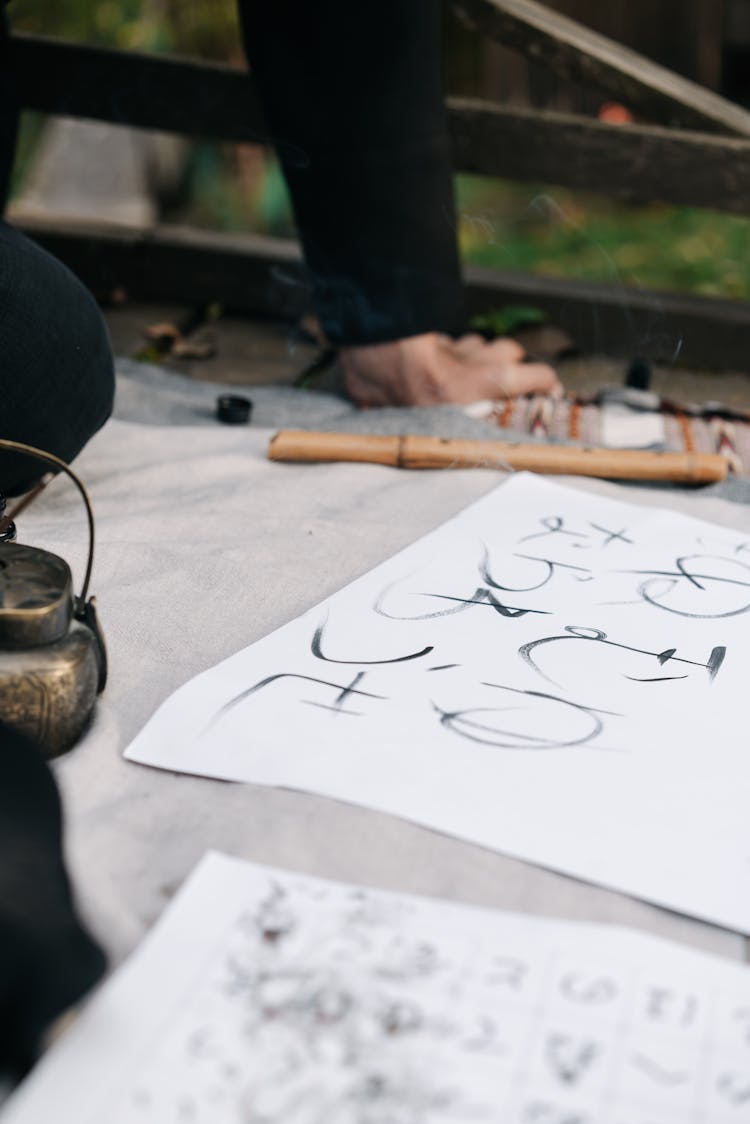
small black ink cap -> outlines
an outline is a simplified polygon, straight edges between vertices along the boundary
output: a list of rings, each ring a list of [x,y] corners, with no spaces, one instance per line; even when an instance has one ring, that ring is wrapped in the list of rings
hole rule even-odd
[[[250,418],[253,410],[253,405],[250,398],[244,398],[240,395],[220,395],[216,400],[216,418],[225,425],[245,425],[250,422]]]
[[[216,406],[216,417],[221,423],[232,425],[247,424],[250,420],[252,409],[252,403],[249,399],[242,396],[225,395],[217,397]]]

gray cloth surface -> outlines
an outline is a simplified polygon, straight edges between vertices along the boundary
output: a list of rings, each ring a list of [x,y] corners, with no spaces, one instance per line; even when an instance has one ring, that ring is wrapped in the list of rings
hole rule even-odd
[[[121,376],[117,417],[96,436],[75,465],[90,489],[97,517],[98,541],[93,583],[110,652],[110,679],[89,732],[79,746],[55,765],[67,813],[67,850],[83,910],[115,962],[133,948],[201,855],[209,848],[322,876],[550,915],[631,924],[736,958],[743,955],[744,939],[611,892],[449,838],[389,816],[302,793],[221,782],[154,770],[123,761],[121,752],[161,701],[186,680],[289,620],[406,545],[497,485],[502,474],[486,470],[408,472],[374,465],[271,465],[264,456],[271,429],[185,423],[183,389],[168,376],[163,397],[146,387],[140,373]],[[85,557],[84,513],[72,487],[59,478],[20,520],[19,539],[51,549],[69,560],[79,582]],[[704,494],[631,487],[625,498],[648,505],[664,505],[750,532],[750,510]],[[270,424],[301,424],[288,392],[250,391]],[[606,482],[571,480],[573,486],[619,498],[623,490]],[[198,387],[201,398],[211,402],[219,389]],[[122,418],[146,411],[150,424]]]
[[[147,424],[216,426],[215,403],[220,394],[243,394],[253,402],[252,426],[256,427],[287,428],[381,434],[427,434],[452,438],[538,441],[534,437],[499,428],[490,422],[468,416],[462,407],[449,405],[417,408],[389,408],[360,411],[350,402],[334,394],[319,391],[280,386],[260,386],[243,389],[236,386],[204,383],[153,365],[121,358],[117,362],[118,380],[114,416],[122,420]],[[731,478],[726,481],[703,489],[700,494],[725,498],[737,503],[750,503],[750,480]],[[662,492],[684,491],[692,495],[692,489],[659,486]]]
[[[389,434],[404,432],[408,423],[409,432],[424,434],[440,433],[451,437],[498,438],[498,428],[488,422],[467,417],[459,406],[441,406],[422,408],[389,408],[360,411],[349,401],[332,393],[284,386],[261,386],[243,387],[200,382],[153,365],[122,359],[117,364],[119,379],[114,412],[116,418],[150,424],[201,425],[216,426],[215,399],[222,394],[243,395],[253,402],[252,426],[257,427],[312,429]]]

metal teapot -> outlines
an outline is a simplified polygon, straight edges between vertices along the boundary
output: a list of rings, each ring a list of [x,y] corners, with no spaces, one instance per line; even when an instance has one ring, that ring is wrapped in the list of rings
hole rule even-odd
[[[18,504],[12,513],[3,517],[4,501],[0,507],[0,720],[35,739],[51,758],[71,748],[89,722],[97,696],[105,687],[107,672],[106,649],[97,617],[94,597],[87,598],[94,553],[94,520],[90,501],[83,483],[62,459],[34,447],[0,438],[0,449],[29,455],[64,473],[76,484],[86,509],[89,534],[88,560],[80,595],[74,595],[70,568],[63,559],[49,551],[16,543],[14,519],[44,486],[43,482]]]

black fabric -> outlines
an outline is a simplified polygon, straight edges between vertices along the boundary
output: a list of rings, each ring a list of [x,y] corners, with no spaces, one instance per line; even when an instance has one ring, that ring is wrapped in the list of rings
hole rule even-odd
[[[0,901],[0,1068],[20,1076],[34,1060],[40,1036],[51,1020],[80,998],[102,973],[106,962],[100,949],[85,932],[76,916],[62,856],[60,799],[52,775],[38,748],[30,741],[0,723]]]
[[[114,393],[114,373],[110,344],[102,316],[91,295],[66,267],[6,223],[0,222],[0,436],[38,446],[70,462],[110,415]],[[0,491],[13,494],[45,471],[27,458],[0,453]]]
[[[377,8],[341,0],[239,0],[245,48],[288,183],[307,264],[313,280],[318,311],[328,336],[333,342],[353,344],[385,341],[432,330],[453,331],[460,323],[461,293],[450,155],[442,88],[440,0],[382,0]]]
[[[18,106],[12,79],[6,66],[8,36],[6,15],[4,9],[0,11],[0,214],[4,208],[8,192],[18,125]]]

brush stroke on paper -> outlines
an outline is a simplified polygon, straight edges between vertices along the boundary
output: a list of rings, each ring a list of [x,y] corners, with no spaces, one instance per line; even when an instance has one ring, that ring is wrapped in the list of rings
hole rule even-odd
[[[535,919],[324,881],[211,854],[205,858],[149,936],[31,1076],[2,1115],[6,1124],[256,1124],[704,1124],[739,1124],[750,1113],[750,970],[624,929]]]

